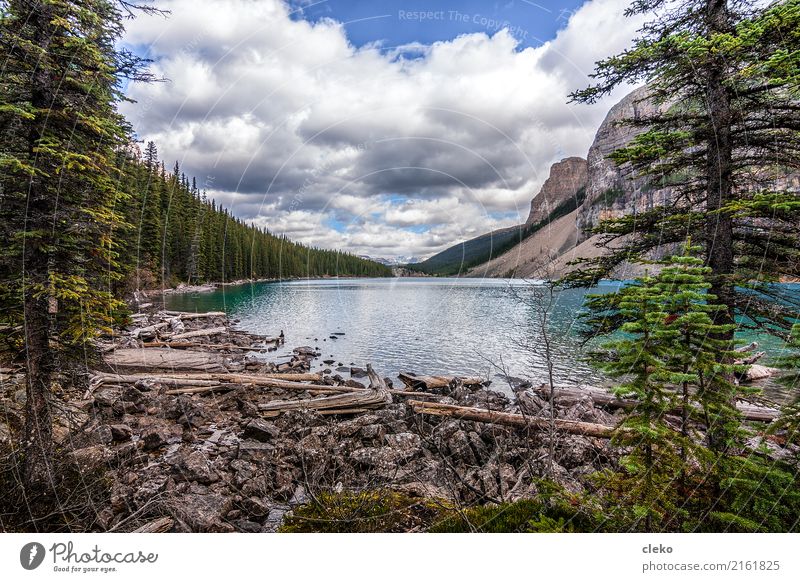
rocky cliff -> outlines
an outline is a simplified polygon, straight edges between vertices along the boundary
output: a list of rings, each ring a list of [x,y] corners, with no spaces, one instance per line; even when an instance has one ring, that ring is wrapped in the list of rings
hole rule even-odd
[[[657,112],[656,106],[648,100],[645,87],[633,91],[611,108],[598,130],[585,160],[579,157],[570,157],[553,164],[548,178],[531,204],[531,210],[525,225],[533,225],[550,219],[545,228],[533,233],[520,244],[488,262],[471,269],[466,276],[497,276],[537,277],[540,272],[547,276],[558,276],[570,267],[566,264],[571,260],[581,257],[596,256],[599,251],[587,231],[603,219],[621,215],[635,209],[642,210],[657,204],[670,194],[667,190],[654,191],[646,187],[644,180],[637,179],[628,165],[617,166],[608,156],[613,152],[631,141],[642,129],[621,122],[626,119],[644,119]],[[562,213],[553,214],[554,210],[572,198],[578,200],[578,208],[566,214]],[[621,276],[628,276],[633,273],[626,270]]]
[[[581,191],[587,187],[587,160],[579,157],[570,157],[553,164],[550,169],[549,177],[544,183],[539,192],[532,200],[531,209],[525,224],[536,224],[549,217],[556,208],[572,198],[582,195]]]
[[[634,176],[629,164],[618,165],[607,156],[627,144],[645,129],[622,123],[626,119],[644,119],[657,113],[658,109],[647,97],[646,88],[642,87],[631,92],[611,109],[600,126],[587,155],[588,170],[586,196],[577,214],[577,226],[583,239],[588,238],[586,231],[604,219],[619,216],[636,208],[640,210],[651,207],[655,201],[654,192],[646,187],[645,181]]]

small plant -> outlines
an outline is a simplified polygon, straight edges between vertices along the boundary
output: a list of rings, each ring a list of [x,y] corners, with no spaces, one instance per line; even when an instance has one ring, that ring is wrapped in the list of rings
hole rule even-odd
[[[290,517],[286,519],[279,531],[286,533],[385,533],[413,531],[423,529],[433,522],[441,510],[441,506],[433,501],[412,498],[399,492],[383,489],[362,491],[322,492],[310,502],[295,509]]]

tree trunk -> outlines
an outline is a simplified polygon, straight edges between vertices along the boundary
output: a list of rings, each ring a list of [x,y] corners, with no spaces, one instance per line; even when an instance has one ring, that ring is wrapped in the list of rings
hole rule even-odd
[[[727,306],[727,310],[715,315],[715,324],[733,324],[734,302],[734,288],[732,277],[734,269],[733,246],[733,220],[730,213],[720,210],[731,201],[732,193],[732,149],[731,128],[733,117],[729,93],[724,83],[726,75],[726,64],[721,57],[713,58],[706,71],[706,90],[709,121],[709,134],[707,138],[707,171],[708,177],[706,211],[707,221],[705,232],[708,265],[712,271],[710,292],[718,298],[716,302]],[[707,0],[706,15],[708,35],[726,32],[730,30],[727,0]],[[732,339],[733,334],[731,330],[721,339]]]
[[[611,438],[616,430],[614,427],[593,423],[560,419],[551,420],[544,418],[471,407],[411,400],[407,402],[415,413],[448,417],[464,420],[539,430],[549,430],[554,425],[557,430],[570,434],[600,438]]]
[[[25,433],[23,449],[24,455],[24,478],[26,486],[31,487],[47,483],[49,479],[49,472],[52,449],[52,422],[49,397],[54,368],[52,356],[49,352],[49,322],[46,305],[46,301],[33,299],[30,289],[25,294],[25,347],[27,371],[26,380]]]
[[[48,285],[51,254],[54,243],[50,235],[54,213],[53,203],[43,182],[46,178],[37,174],[29,182],[26,213],[26,231],[43,233],[26,239],[24,249],[23,287],[25,328],[25,351],[27,368],[26,385],[24,460],[24,478],[26,486],[31,487],[48,483],[52,448],[52,423],[49,398],[55,364],[53,355],[50,351],[50,339],[53,332],[51,306],[47,297],[38,296],[36,286]],[[44,132],[47,116],[44,112],[51,107],[54,99],[53,76],[47,56],[43,56],[31,79],[31,103],[36,115],[28,128],[28,156],[38,169],[49,174],[54,173],[49,160],[37,153],[37,146]],[[46,55],[49,48],[52,29],[53,8],[47,3],[35,2],[30,10],[30,23],[35,29],[34,44]]]

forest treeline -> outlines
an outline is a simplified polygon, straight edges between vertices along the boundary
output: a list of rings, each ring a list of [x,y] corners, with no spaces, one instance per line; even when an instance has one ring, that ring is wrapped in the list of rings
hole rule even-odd
[[[181,170],[177,161],[170,173],[158,158],[157,147],[153,142],[148,142],[142,156],[131,147],[121,151],[119,160],[120,190],[126,194],[121,210],[122,220],[116,232],[116,238],[120,246],[121,266],[128,275],[125,286],[173,285],[178,282],[229,281],[246,278],[259,279],[280,279],[325,276],[391,276],[390,267],[337,250],[328,250],[305,246],[239,219],[200,190],[194,178],[190,180]]]

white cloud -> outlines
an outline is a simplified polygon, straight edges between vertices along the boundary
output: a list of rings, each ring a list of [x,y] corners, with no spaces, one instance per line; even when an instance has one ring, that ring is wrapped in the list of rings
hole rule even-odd
[[[179,159],[187,172],[214,185],[212,195],[238,215],[303,242],[375,255],[428,255],[458,241],[525,218],[531,199],[546,178],[551,162],[570,155],[585,155],[597,125],[622,91],[594,106],[566,104],[568,92],[587,86],[593,62],[626,47],[639,23],[621,18],[628,0],[592,0],[583,5],[554,39],[539,47],[522,49],[505,29],[491,36],[478,33],[414,48],[414,58],[399,50],[383,52],[376,46],[357,48],[349,43],[343,26],[329,19],[314,24],[289,16],[289,8],[277,0],[164,0],[171,17],[142,17],[130,23],[125,40],[155,59],[153,71],[171,80],[165,83],[132,86],[128,94],[139,102],[123,108],[142,138],[155,140],[165,160]]]

